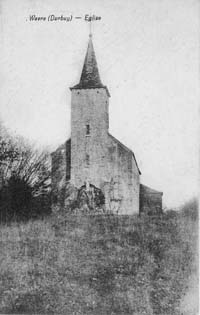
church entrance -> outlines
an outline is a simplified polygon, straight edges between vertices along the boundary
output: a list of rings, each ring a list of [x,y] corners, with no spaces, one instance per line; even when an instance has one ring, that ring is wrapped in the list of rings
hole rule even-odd
[[[86,185],[85,183],[84,185],[79,188],[78,193],[77,200],[78,198],[78,204],[79,208],[84,210],[87,212],[101,212],[103,211],[104,213],[105,205],[105,198],[103,193],[100,189],[95,186],[91,184]]]

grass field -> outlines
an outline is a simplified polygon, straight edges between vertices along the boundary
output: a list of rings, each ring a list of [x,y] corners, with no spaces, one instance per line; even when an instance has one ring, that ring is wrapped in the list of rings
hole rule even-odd
[[[173,212],[169,212],[158,218],[140,218],[136,216],[68,216],[64,215],[47,217],[46,219],[33,221],[25,223],[13,223],[8,226],[2,224],[0,239],[0,313],[7,314],[85,314],[106,315],[123,314],[127,315],[131,314],[186,315],[198,315],[198,307],[196,298],[198,285],[197,249],[198,237],[198,222],[196,218]]]

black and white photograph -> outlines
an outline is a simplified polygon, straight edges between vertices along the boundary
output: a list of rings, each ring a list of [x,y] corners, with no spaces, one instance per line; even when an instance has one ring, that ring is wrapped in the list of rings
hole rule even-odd
[[[48,0],[0,0],[0,216],[0,314],[111,315],[199,315],[199,216],[198,212],[199,176],[199,52],[200,4],[198,0]]]

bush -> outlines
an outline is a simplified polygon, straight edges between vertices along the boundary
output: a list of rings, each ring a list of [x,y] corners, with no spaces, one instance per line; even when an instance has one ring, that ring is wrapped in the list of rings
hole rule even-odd
[[[197,198],[193,198],[180,207],[181,212],[184,217],[189,217],[194,220],[197,220],[198,218],[198,200]]]

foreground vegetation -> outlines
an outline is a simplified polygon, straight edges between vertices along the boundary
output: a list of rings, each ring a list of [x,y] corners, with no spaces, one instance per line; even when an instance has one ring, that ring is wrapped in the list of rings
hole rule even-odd
[[[31,218],[35,218],[39,216],[49,214],[50,204],[50,192],[51,172],[49,152],[40,149],[38,149],[21,137],[14,136],[9,133],[0,120],[0,223],[8,223],[12,221],[26,221]]]
[[[159,217],[141,218],[134,216],[115,216],[111,215],[103,216],[72,216],[60,215],[25,223],[15,223],[1,226],[1,231],[0,308],[0,313],[9,314],[13,313],[18,314],[28,313],[45,314],[100,314],[127,314],[157,314],[161,315],[174,314],[198,314],[194,293],[197,287],[197,215],[191,215],[187,211],[179,213],[172,211]]]

